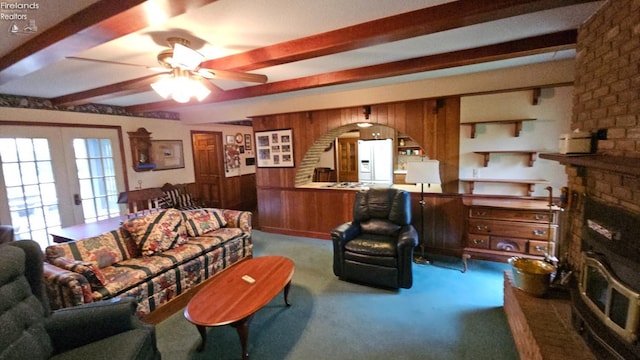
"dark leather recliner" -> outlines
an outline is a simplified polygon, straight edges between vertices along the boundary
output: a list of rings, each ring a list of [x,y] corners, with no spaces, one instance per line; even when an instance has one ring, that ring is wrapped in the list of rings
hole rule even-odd
[[[390,188],[373,188],[356,194],[353,212],[353,221],[345,223],[335,228],[331,232],[334,250],[334,261],[333,266],[334,274],[343,280],[365,283],[381,287],[396,288],[412,288],[412,261],[414,248],[418,243],[418,236],[416,230],[411,224],[411,209],[410,196],[407,191]]]
[[[19,240],[0,245],[0,316],[2,320],[0,328],[0,359],[135,359],[156,360],[162,358],[157,348],[154,327],[144,323],[135,317],[136,302],[130,299],[107,300],[59,310],[51,312],[45,291],[43,272],[43,254],[38,244],[31,240]]]

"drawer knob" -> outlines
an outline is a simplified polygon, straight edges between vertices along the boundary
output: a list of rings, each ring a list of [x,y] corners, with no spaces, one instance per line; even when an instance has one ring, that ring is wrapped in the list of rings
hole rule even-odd
[[[481,244],[485,241],[482,239],[473,239],[473,241],[472,239],[473,243],[477,245],[477,244]]]
[[[511,244],[505,244],[499,249],[501,250],[510,252],[515,251],[517,250],[515,246]]]
[[[478,225],[476,226],[477,230],[486,231],[488,231],[488,226],[486,225]]]
[[[545,252],[547,251],[547,247],[546,246],[542,246],[538,245],[536,247],[535,245],[535,250],[539,252]]]
[[[545,230],[535,229],[537,230],[533,230],[533,234],[536,236],[542,236],[546,234],[546,231]]]
[[[476,211],[476,215],[479,216],[485,216],[487,214],[486,211]]]
[[[534,218],[536,219],[534,220],[542,220],[546,218],[546,216],[545,215],[537,214],[536,214]]]

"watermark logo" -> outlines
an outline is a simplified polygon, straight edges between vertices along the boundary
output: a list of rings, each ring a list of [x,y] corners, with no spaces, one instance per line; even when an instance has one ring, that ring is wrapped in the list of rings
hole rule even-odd
[[[4,2],[0,2],[0,21],[5,21],[9,22],[8,31],[11,34],[17,35],[22,34],[31,34],[37,32],[37,25],[35,19],[31,18],[32,13],[40,9],[40,4],[35,2],[28,3],[12,2]]]

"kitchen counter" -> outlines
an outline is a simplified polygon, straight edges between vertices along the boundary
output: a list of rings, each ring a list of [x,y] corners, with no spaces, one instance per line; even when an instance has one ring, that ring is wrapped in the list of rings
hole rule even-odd
[[[372,187],[383,188],[391,187],[408,191],[414,193],[421,193],[421,188],[419,184],[373,184],[350,182],[343,182],[339,183],[331,182],[312,182],[307,184],[296,187],[299,188],[315,189],[338,190],[364,190]],[[442,193],[441,185],[433,185],[430,187],[425,186],[424,191],[426,193]]]

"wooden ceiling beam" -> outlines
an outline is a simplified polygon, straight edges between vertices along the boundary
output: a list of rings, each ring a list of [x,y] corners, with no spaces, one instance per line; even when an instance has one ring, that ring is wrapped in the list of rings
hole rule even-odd
[[[0,84],[41,69],[65,58],[104,43],[140,30],[152,25],[150,2],[143,0],[100,0],[52,27],[0,58]],[[153,2],[153,12],[160,11],[169,18],[182,14],[189,10],[203,6],[217,0],[158,0]]]
[[[248,98],[321,87],[416,73],[507,59],[566,49],[575,47],[577,39],[577,29],[560,32],[475,48],[375,65],[276,82],[230,90],[211,95],[199,104],[214,103]],[[180,104],[170,101],[157,102],[126,107],[127,111],[138,113],[163,110],[175,110],[192,105],[195,103]]]
[[[203,67],[225,70],[248,71],[303,60],[410,38],[501,19],[524,14],[577,4],[593,2],[594,0],[498,0],[480,2],[474,0],[460,0],[376,20],[306,37],[203,62]]]
[[[145,76],[144,77],[88,90],[72,94],[65,95],[50,99],[53,106],[71,106],[89,103],[91,102],[96,103],[116,97],[147,92],[151,90],[150,85],[156,81],[161,76],[166,74],[163,73]]]

